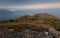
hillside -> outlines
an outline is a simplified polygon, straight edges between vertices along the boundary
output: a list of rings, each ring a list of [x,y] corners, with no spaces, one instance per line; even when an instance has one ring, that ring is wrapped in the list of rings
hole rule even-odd
[[[45,34],[43,32],[45,32],[45,31],[49,33],[51,32],[51,34],[53,34],[53,36],[52,35],[50,36],[49,34],[49,37],[51,37],[52,36],[53,37],[54,36],[54,37],[57,37],[57,35],[56,36],[54,36],[54,34],[53,33],[58,34],[60,32],[60,19],[54,16],[55,16],[47,13],[40,13],[40,14],[33,15],[34,16],[26,15],[16,19],[16,20],[0,21],[0,29],[3,29],[1,30],[2,32],[4,33],[5,30],[7,32],[8,31],[9,32],[10,30],[13,31],[15,33],[16,32],[17,33],[18,32],[19,34],[23,33],[23,36],[20,35],[21,37],[24,37],[24,33],[26,33],[26,37],[28,38],[27,36],[29,32],[29,36],[31,32],[33,34],[34,33],[38,37],[35,33],[37,32],[37,34],[39,33],[42,32],[43,35]],[[3,32],[2,30],[4,30]],[[41,35],[38,35],[41,36]],[[6,30],[7,30],[7,31]],[[20,32],[20,33],[19,33]],[[27,33],[26,32],[27,32]],[[6,35],[7,36],[7,35]],[[42,37],[41,38],[42,38]]]
[[[41,14],[32,15],[34,16],[26,15],[21,17],[16,19],[16,20],[3,21],[0,21],[0,24],[4,23],[2,24],[8,23],[12,24],[10,23],[14,24],[15,23],[19,24],[20,22],[20,24],[23,23],[21,24],[27,23],[27,24],[31,23],[32,25],[35,24],[33,25],[38,24],[45,24],[46,25],[47,24],[54,27],[55,28],[57,29],[55,30],[60,30],[60,19],[56,17],[53,15],[46,13],[39,13]]]

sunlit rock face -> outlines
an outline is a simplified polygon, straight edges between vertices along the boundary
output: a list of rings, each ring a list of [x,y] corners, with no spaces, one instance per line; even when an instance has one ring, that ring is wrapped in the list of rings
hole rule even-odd
[[[21,32],[22,31],[15,31],[15,29],[11,29],[5,28],[7,29],[0,29],[0,38],[57,38],[57,37],[56,33],[53,33],[44,31],[38,32],[40,31],[31,30],[27,30],[27,29]]]

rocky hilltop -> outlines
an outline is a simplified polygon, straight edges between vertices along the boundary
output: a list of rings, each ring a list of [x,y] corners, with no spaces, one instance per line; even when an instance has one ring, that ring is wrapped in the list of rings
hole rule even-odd
[[[32,15],[34,16],[26,15],[21,17],[16,19],[17,20],[12,20],[4,21],[0,21],[0,38],[60,38],[60,19],[56,17],[53,15],[51,15],[47,13],[39,13],[41,14]]]

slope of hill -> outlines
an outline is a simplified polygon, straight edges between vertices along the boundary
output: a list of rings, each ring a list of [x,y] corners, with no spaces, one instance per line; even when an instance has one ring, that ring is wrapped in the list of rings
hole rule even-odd
[[[27,21],[31,22],[29,21],[34,22],[44,22],[50,20],[58,20],[59,22],[60,19],[53,15],[46,13],[39,13],[41,14],[32,15],[34,16],[26,15],[16,19],[17,21],[21,21],[24,22],[22,21],[29,22]]]
[[[16,19],[16,20],[0,21],[0,35],[1,35],[1,37],[4,35],[4,37],[8,37],[8,35],[12,36],[11,38],[13,37],[14,38],[14,36],[16,34],[16,38],[18,36],[26,38],[25,37],[28,38],[29,37],[30,38],[30,34],[31,34],[31,38],[36,38],[37,37],[38,38],[39,37],[39,38],[50,38],[50,37],[53,38],[54,37],[54,38],[58,38],[57,34],[59,34],[59,31],[60,31],[60,19],[57,18],[57,17],[54,16],[46,13],[37,14],[33,16],[30,16],[30,15],[26,15]],[[45,32],[49,33],[49,35],[46,35]],[[11,35],[13,33],[15,34],[13,36]],[[42,37],[41,37],[41,35],[38,34],[42,34]],[[4,35],[4,33],[7,35]],[[26,35],[24,35],[25,33]],[[46,37],[44,37],[45,35]],[[9,33],[9,34],[6,33]],[[23,33],[21,34],[21,33]],[[50,35],[50,34],[52,34]],[[23,35],[21,36],[21,35]],[[54,36],[54,35],[56,35]],[[26,36],[24,37],[24,36]],[[35,36],[37,36],[35,37]],[[29,36],[28,36],[29,35]],[[35,36],[34,36],[35,35]],[[28,36],[28,37],[27,37]],[[34,37],[33,36],[34,36]]]
[[[36,17],[47,18],[58,18],[56,16],[46,13],[42,13],[34,15]]]
[[[16,20],[3,21],[0,22],[1,23],[6,23],[4,22],[8,23],[12,24],[10,23],[15,23],[19,25],[19,23],[22,24],[20,23],[25,24],[25,23],[30,24],[31,23],[33,25],[38,24],[36,25],[41,24],[49,24],[49,25],[54,27],[55,28],[57,29],[55,30],[60,30],[60,19],[54,16],[47,13],[39,13],[41,14],[37,14],[33,16],[27,15],[21,17],[16,19]]]

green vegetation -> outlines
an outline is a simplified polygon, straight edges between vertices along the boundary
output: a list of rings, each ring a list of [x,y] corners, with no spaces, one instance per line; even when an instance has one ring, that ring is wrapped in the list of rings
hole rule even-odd
[[[5,27],[7,28],[8,27],[10,29],[14,29],[18,31],[23,31],[27,29],[37,31],[45,31],[43,30],[48,31],[50,29],[46,28],[45,28],[41,26],[38,27],[35,25],[23,24],[19,24],[21,25],[9,26]]]
[[[48,24],[52,26],[57,30],[60,31],[60,19],[56,17],[52,16],[54,15],[44,14],[39,14],[41,15],[37,14],[39,15],[29,16],[30,15],[23,16],[15,20],[4,21],[0,21],[0,23],[13,23],[11,22],[16,23],[14,22],[18,23],[16,22],[22,23],[20,22],[25,23],[37,23]],[[41,28],[43,31],[43,29],[47,29],[42,27],[37,27],[37,25],[34,25],[24,24],[22,25],[18,25],[14,26],[16,25],[12,26],[15,28],[24,29],[29,29],[36,30],[40,30],[41,32]]]
[[[24,19],[20,21],[30,22],[31,20],[31,22],[35,22],[39,23],[48,24],[54,27],[56,30],[60,31],[60,19],[52,15],[48,14],[39,14],[41,15],[37,14],[33,16],[26,16],[23,18],[22,19]],[[22,18],[18,19],[20,20]],[[28,19],[28,17],[29,17],[29,18]]]

